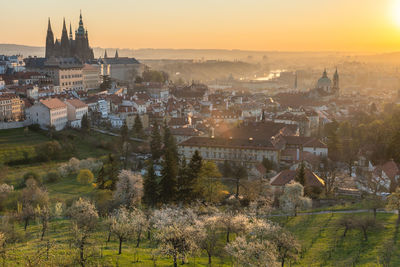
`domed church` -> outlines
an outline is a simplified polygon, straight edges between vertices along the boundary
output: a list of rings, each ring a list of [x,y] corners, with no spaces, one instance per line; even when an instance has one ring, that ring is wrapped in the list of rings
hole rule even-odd
[[[319,78],[316,85],[314,89],[310,90],[310,97],[317,98],[325,98],[329,99],[333,97],[338,97],[339,95],[339,77],[337,69],[336,70],[333,76],[333,81],[328,77],[326,69],[325,69],[323,73],[321,78]]]

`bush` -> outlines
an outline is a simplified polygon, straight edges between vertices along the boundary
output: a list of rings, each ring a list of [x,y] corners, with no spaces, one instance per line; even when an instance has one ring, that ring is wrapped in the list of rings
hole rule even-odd
[[[35,180],[38,185],[41,185],[42,183],[42,179],[39,174],[35,173],[37,172],[29,171],[23,175],[23,179],[21,184],[20,186],[21,188],[26,186],[26,184],[27,180],[31,179]]]
[[[61,175],[58,172],[54,171],[53,172],[49,172],[45,177],[45,182],[48,183],[53,183],[57,182],[61,179]]]
[[[94,176],[92,172],[88,169],[84,169],[80,170],[78,175],[77,177],[77,181],[82,184],[89,184],[93,182],[94,180]]]

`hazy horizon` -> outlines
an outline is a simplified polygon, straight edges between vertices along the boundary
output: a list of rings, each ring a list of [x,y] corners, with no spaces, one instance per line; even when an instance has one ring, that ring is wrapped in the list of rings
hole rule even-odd
[[[207,0],[199,2],[192,0],[187,1],[177,0],[166,1],[158,0],[139,2],[116,0],[111,5],[104,0],[94,2],[73,0],[66,2],[43,0],[39,3],[26,0],[17,2],[8,2],[2,3],[5,11],[0,18],[1,25],[13,25],[0,28],[0,43],[34,46],[44,46],[48,18],[50,17],[55,37],[60,38],[63,18],[65,17],[68,29],[71,21],[73,30],[77,27],[80,9],[82,10],[84,25],[88,30],[91,47],[111,47],[125,49],[218,49],[256,51],[309,52],[393,52],[400,50],[400,0],[385,0],[377,2],[372,0],[360,1],[326,1],[310,0],[298,1],[290,0],[280,1],[274,0],[270,1],[254,0],[247,1]]]

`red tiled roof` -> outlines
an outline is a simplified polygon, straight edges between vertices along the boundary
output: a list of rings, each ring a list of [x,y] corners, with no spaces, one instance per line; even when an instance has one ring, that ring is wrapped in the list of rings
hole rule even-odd
[[[50,99],[46,99],[40,100],[41,103],[50,109],[66,108],[66,104],[57,98],[54,98]]]
[[[271,179],[271,185],[274,186],[283,186],[287,184],[296,178],[297,172],[296,170],[283,170]],[[306,186],[312,186],[323,187],[325,184],[325,182],[313,172],[307,169],[305,169],[305,182]]]

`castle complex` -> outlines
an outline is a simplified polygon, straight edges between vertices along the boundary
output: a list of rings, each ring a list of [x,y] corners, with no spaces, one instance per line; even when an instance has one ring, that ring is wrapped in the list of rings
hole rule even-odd
[[[68,36],[65,20],[64,18],[61,40],[59,39],[54,40],[53,32],[51,27],[50,18],[48,22],[48,27],[46,39],[46,45],[45,56],[46,58],[57,57],[69,58],[70,57],[75,57],[84,63],[90,60],[94,59],[93,51],[89,45],[88,32],[83,25],[82,14],[80,14],[79,26],[75,33],[75,39],[73,38],[72,27],[70,23],[70,31]]]

